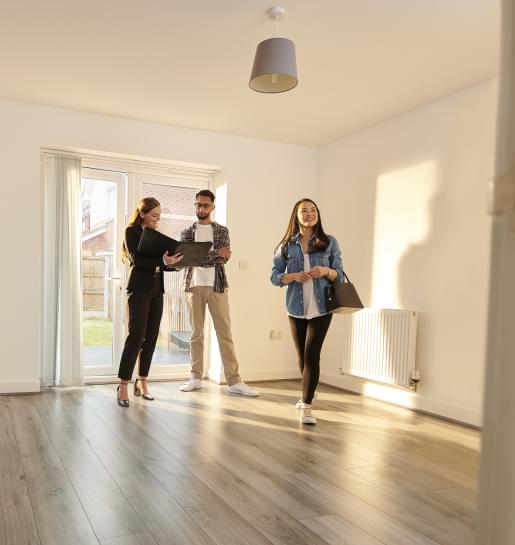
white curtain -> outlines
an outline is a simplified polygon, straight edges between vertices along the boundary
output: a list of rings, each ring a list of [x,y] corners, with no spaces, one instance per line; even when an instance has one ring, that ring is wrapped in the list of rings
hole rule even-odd
[[[82,384],[81,340],[81,271],[80,252],[81,210],[80,206],[81,186],[80,176],[81,162],[79,158],[47,155],[43,159],[44,189],[44,274],[43,313],[43,358],[41,378],[42,385],[60,385],[65,386]]]

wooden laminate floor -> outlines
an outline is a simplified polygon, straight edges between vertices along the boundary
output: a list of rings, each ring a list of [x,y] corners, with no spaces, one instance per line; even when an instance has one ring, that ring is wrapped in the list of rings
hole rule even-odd
[[[209,383],[200,391],[180,393],[177,382],[151,384],[156,402],[133,399],[129,410],[116,406],[114,385],[53,389],[38,395],[0,396],[0,545],[329,545],[473,545],[479,454],[479,432],[321,385],[313,408],[319,423],[315,427],[301,426],[294,405],[300,394],[298,381],[255,384],[262,395],[256,399],[228,395],[225,388]]]

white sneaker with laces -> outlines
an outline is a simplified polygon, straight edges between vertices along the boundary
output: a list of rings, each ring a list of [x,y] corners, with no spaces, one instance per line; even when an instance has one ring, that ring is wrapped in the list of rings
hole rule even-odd
[[[303,424],[308,424],[312,425],[316,424],[316,419],[312,414],[311,409],[311,405],[306,404],[304,403],[300,413],[301,417],[301,420]]]
[[[194,390],[199,389],[202,387],[201,380],[196,378],[193,378],[188,381],[182,385],[180,386],[179,390],[185,392],[193,391]]]
[[[256,397],[259,395],[257,391],[251,388],[243,382],[239,382],[228,387],[228,392],[232,394],[244,395],[245,396]]]

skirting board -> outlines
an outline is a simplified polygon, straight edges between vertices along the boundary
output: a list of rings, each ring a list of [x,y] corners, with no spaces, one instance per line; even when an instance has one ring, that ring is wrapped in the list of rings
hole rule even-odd
[[[190,377],[189,373],[180,372],[182,373],[172,373],[152,374],[148,377],[150,382],[169,381],[187,381]],[[86,376],[83,381],[84,385],[93,384],[105,384],[118,383],[119,381],[118,377],[112,375],[110,376]],[[136,373],[131,381],[132,383],[135,381]]]
[[[301,374],[297,368],[290,368],[286,369],[271,369],[255,371],[249,373],[245,373],[243,380],[248,381],[263,381],[284,380],[301,379]]]
[[[243,381],[248,382],[283,380],[301,379],[298,369],[271,369],[248,372],[242,371],[240,368],[240,372]],[[226,382],[224,377],[211,376],[209,373],[208,378],[219,384]]]
[[[366,380],[344,375],[337,375],[326,373],[321,373],[320,378],[320,382],[329,385],[344,389],[399,406],[419,411],[477,427],[481,426],[482,421],[480,412],[444,402],[442,401],[422,396],[418,393],[369,382]]]
[[[273,370],[262,370],[250,373],[242,372],[242,379],[246,382],[284,380],[301,379],[298,369],[275,369]],[[190,372],[181,372],[179,373],[153,374],[149,376],[150,381],[187,381],[190,377]],[[84,379],[84,385],[91,384],[115,383],[119,380],[113,376],[86,376]],[[207,373],[207,378],[217,384],[225,384],[225,377],[217,372],[209,369]]]
[[[0,382],[0,394],[32,393],[39,393],[41,389],[39,380],[34,381],[16,381]]]

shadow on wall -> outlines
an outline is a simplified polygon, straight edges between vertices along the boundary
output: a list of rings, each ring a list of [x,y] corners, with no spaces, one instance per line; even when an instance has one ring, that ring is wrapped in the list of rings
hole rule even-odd
[[[416,361],[422,377],[419,392],[430,391],[432,396],[460,403],[476,397],[478,364],[470,362],[479,361],[478,348],[481,342],[477,337],[481,330],[481,323],[478,317],[481,306],[479,284],[472,279],[478,271],[477,257],[483,244],[475,237],[482,236],[482,227],[473,221],[474,210],[476,206],[474,188],[465,186],[467,182],[478,178],[472,167],[470,172],[460,172],[459,161],[448,160],[417,165],[412,171],[411,188],[407,189],[406,180],[398,184],[406,189],[403,208],[399,211],[404,221],[394,220],[398,227],[397,240],[399,252],[395,254],[397,279],[397,302],[400,308],[412,309],[418,311],[418,327]],[[469,203],[463,189],[472,194]],[[401,231],[403,224],[406,230],[404,236]]]
[[[438,189],[438,168],[435,160],[427,160],[414,165],[379,175],[376,185],[375,227],[372,257],[372,279],[371,302],[374,308],[414,308],[405,304],[413,304],[410,296],[406,302],[405,292],[406,284],[399,282],[402,259],[417,245],[425,244],[432,236],[433,229],[430,204]],[[411,286],[416,290],[418,282],[414,281]]]
[[[361,187],[354,183],[343,189],[344,203],[350,203],[342,215],[331,200],[330,183],[323,186],[325,202],[331,211],[333,220],[341,219],[341,241],[345,267],[347,256],[351,275],[366,305],[371,307],[415,310],[418,314],[417,366],[421,373],[418,401],[428,410],[476,424],[480,414],[487,318],[489,231],[490,220],[484,210],[485,181],[491,170],[492,113],[486,101],[475,91],[432,106],[395,122],[395,126],[385,125],[328,151],[326,171],[336,170],[337,150],[346,175],[360,181]],[[330,370],[336,378],[343,347],[336,315],[326,343]]]
[[[356,225],[360,226],[360,244],[364,244],[361,225],[366,226],[368,254],[362,254],[353,260],[366,274],[356,275],[351,271],[351,278],[360,278],[358,288],[366,307],[381,309],[404,309],[420,311],[427,307],[425,299],[431,297],[431,290],[422,286],[426,283],[425,274],[430,282],[432,265],[428,267],[423,249],[419,260],[410,271],[404,265],[407,258],[415,248],[433,243],[434,215],[432,203],[437,198],[441,183],[440,163],[434,158],[426,156],[416,161],[375,174],[369,173],[367,192],[370,198],[366,215],[354,219]],[[332,353],[342,354],[342,324],[338,325],[339,316],[335,316],[328,338],[328,348]],[[395,345],[396,340],[388,337],[393,334],[391,328],[382,329],[380,323],[378,327],[383,346]],[[386,354],[384,361],[389,363],[384,370],[384,376],[396,375],[390,368],[396,364],[392,355]],[[343,241],[344,268],[345,264],[345,241]],[[438,264],[439,259],[436,255],[431,261]],[[364,280],[368,276],[369,290]],[[419,353],[424,342],[416,349]],[[422,319],[426,312],[421,311]]]
[[[427,328],[430,322],[425,311],[428,307],[428,300],[433,296],[431,287],[434,273],[434,265],[440,261],[436,247],[433,255],[427,248],[436,245],[434,229],[434,212],[432,204],[437,197],[440,184],[439,164],[433,159],[429,159],[379,175],[377,181],[374,245],[372,271],[372,306],[378,308],[405,309],[418,311],[418,331],[416,363],[423,377],[428,377],[425,372],[428,368],[424,359]],[[415,253],[419,254],[415,260]]]

